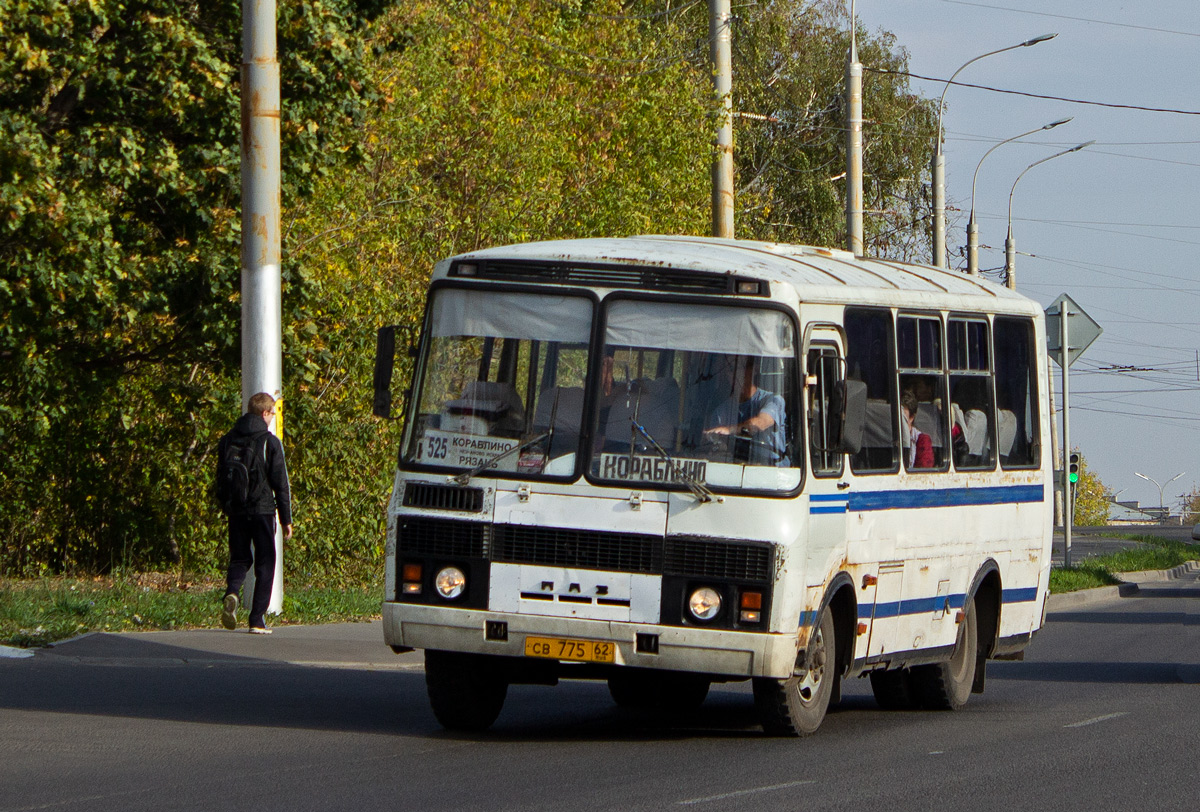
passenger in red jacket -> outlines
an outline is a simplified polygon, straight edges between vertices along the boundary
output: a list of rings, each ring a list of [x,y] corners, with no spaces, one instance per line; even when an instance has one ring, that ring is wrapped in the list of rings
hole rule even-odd
[[[920,469],[931,469],[935,467],[935,463],[932,440],[928,434],[920,431],[915,427],[914,422],[918,406],[917,396],[911,391],[905,391],[901,396],[900,402],[909,439],[907,466],[909,470]]]

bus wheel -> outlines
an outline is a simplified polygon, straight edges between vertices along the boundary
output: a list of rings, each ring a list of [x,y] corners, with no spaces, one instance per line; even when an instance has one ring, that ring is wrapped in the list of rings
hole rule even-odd
[[[834,623],[831,612],[826,611],[809,644],[807,655],[807,670],[788,679],[754,678],[753,693],[763,729],[768,735],[806,736],[816,732],[826,714],[837,676]]]
[[[440,724],[449,730],[468,731],[481,731],[487,729],[498,717],[506,696],[508,683],[492,658],[484,655],[425,650],[425,670],[427,691],[434,714]]]
[[[908,669],[897,669],[893,670],[878,670],[868,673],[874,697],[882,710],[911,710],[916,708],[919,704],[911,673]]]
[[[963,706],[970,695],[977,663],[978,641],[978,625],[975,607],[973,599],[964,608],[964,618],[959,627],[953,654],[948,662],[912,668],[913,683],[922,704],[929,709],[955,710]]]
[[[702,676],[693,674],[651,671],[631,671],[618,672],[608,679],[609,691],[615,703],[620,707],[641,710],[661,710],[669,712],[678,712],[694,710],[704,703],[710,688],[710,680]]]

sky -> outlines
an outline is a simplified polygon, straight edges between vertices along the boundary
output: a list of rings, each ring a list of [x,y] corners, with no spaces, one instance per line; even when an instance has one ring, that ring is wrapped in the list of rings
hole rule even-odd
[[[1010,190],[1028,165],[1086,141],[1096,144],[1038,165],[1022,177],[1012,198],[1017,289],[1046,307],[1065,292],[1105,331],[1070,368],[1070,441],[1120,501],[1134,500],[1151,507],[1172,504],[1200,484],[1200,277],[1197,266],[1200,226],[1196,204],[1200,177],[1200,1],[1160,0],[1150,3],[1085,0],[855,0],[861,29],[891,31],[910,56],[910,72],[941,81],[911,79],[914,90],[936,99],[955,70],[975,56],[1054,32],[1056,39],[988,57],[968,66],[947,91],[944,120],[948,211],[948,242],[952,267],[965,267],[965,233],[973,176],[979,166],[975,197],[982,270],[1003,269]],[[1067,116],[1072,122],[999,147],[980,164],[985,152],[1003,140]],[[965,83],[1126,108],[1038,98],[960,86]],[[1060,370],[1051,362],[1058,404]],[[1161,108],[1188,113],[1138,110],[1127,107]],[[868,176],[870,123],[865,128]]]

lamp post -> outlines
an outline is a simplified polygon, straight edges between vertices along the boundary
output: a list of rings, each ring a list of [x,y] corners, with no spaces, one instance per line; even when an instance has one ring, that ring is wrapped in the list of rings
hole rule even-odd
[[[1135,472],[1136,476],[1151,482],[1159,488],[1160,496],[1159,510],[1160,522],[1165,524],[1165,517],[1162,511],[1164,506],[1164,500],[1163,493],[1165,486],[1178,479],[1183,476],[1185,472],[1181,472],[1175,476],[1160,485],[1156,480],[1141,473]]]
[[[992,146],[983,156],[977,165],[973,178],[971,196],[971,205],[967,231],[968,235],[968,274],[973,275],[978,275],[978,228],[975,218],[975,195],[977,179],[982,164],[990,154],[1003,145],[1043,130],[1049,130],[1071,121],[1071,117],[1055,121],[1037,128],[1003,140]]]
[[[958,68],[947,81],[939,100],[937,126],[932,163],[934,225],[933,230],[933,263],[937,268],[947,268],[945,237],[945,169],[942,122],[946,92],[959,73],[969,65],[986,57],[1018,48],[1031,46],[1054,38],[1058,33],[1042,35],[1018,44],[992,51],[972,58]]]
[[[1008,211],[1008,227],[1005,245],[1005,258],[1006,284],[1009,289],[1015,289],[1015,243],[1012,230],[1012,203],[1015,190],[1017,184],[1027,171],[1038,165],[1054,159],[1083,149],[1095,143],[1095,141],[1089,141],[1047,157],[1033,163],[1026,167],[1014,180],[1010,193]]]

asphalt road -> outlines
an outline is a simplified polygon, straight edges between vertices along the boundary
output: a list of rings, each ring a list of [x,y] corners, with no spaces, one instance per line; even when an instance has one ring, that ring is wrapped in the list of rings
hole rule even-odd
[[[770,739],[760,733],[746,685],[717,686],[700,712],[687,720],[653,718],[614,708],[602,683],[564,683],[556,688],[515,686],[495,728],[483,736],[454,736],[439,729],[426,703],[419,653],[396,656],[383,646],[378,623],[279,629],[267,639],[221,631],[93,635],[23,659],[0,657],[0,810],[379,810],[622,810],[1029,809],[1195,809],[1200,806],[1196,766],[1200,711],[1200,582],[1194,572],[1176,580],[1143,585],[1137,595],[1054,612],[1024,662],[990,662],[987,689],[958,713],[879,711],[865,679],[848,682],[843,703],[810,740]]]

